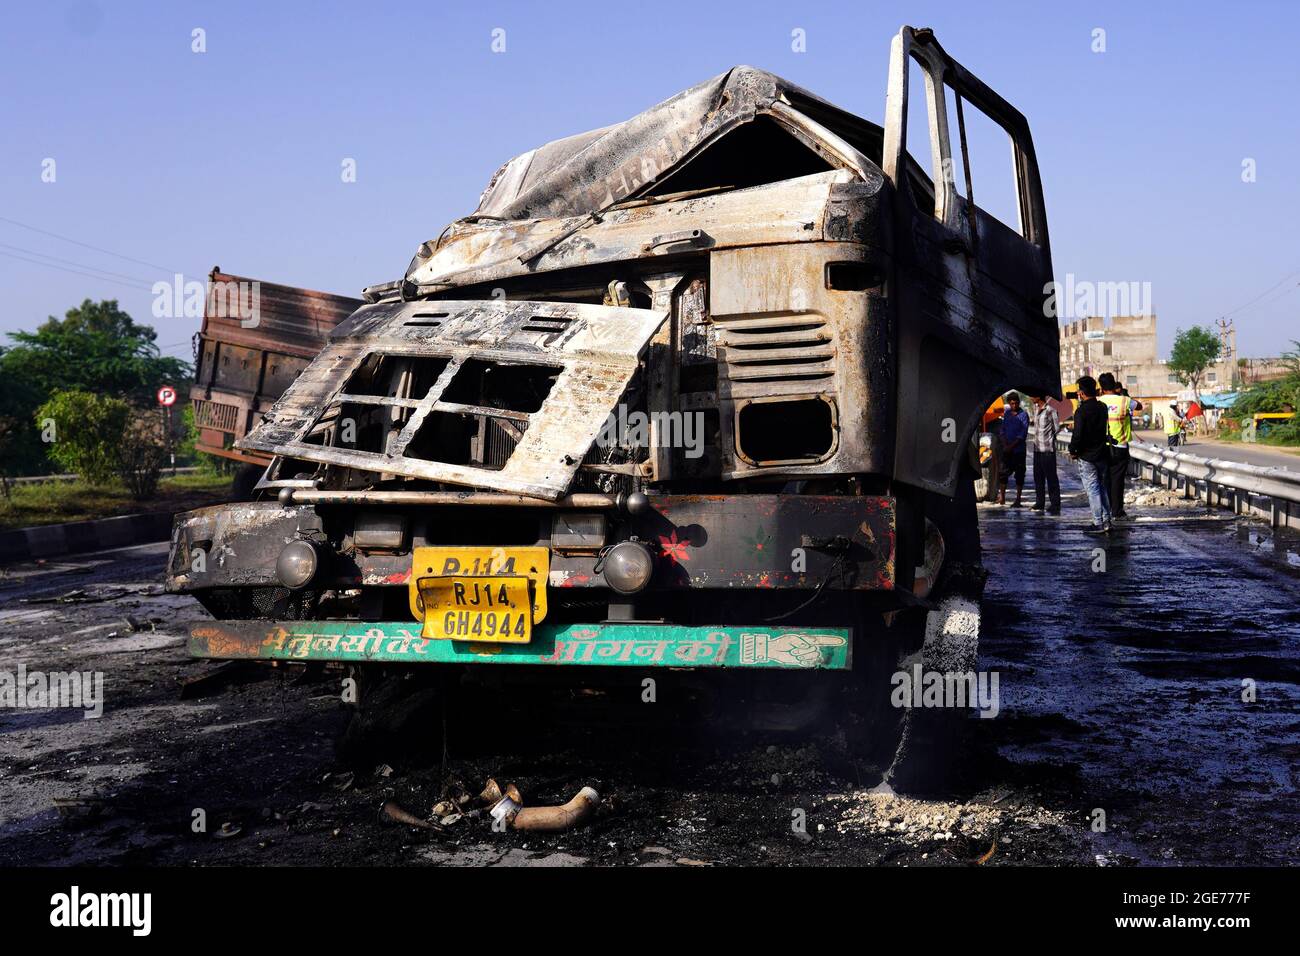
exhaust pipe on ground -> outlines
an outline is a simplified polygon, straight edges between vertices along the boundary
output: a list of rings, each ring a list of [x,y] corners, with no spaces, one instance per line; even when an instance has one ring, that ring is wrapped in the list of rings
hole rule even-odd
[[[490,814],[494,821],[504,820],[512,829],[535,832],[563,832],[578,826],[589,818],[600,801],[597,791],[585,785],[572,799],[563,805],[544,807],[523,807],[516,797],[518,793],[513,787],[503,796],[491,807]]]

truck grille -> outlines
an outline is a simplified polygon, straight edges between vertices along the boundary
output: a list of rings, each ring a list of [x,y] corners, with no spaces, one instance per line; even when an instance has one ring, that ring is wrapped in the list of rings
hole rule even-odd
[[[731,384],[730,393],[740,397],[772,394],[776,391],[816,391],[823,388],[822,381],[833,377],[835,370],[835,349],[824,318],[818,315],[716,318],[720,376]]]
[[[240,408],[234,405],[207,400],[193,400],[195,426],[209,428],[229,432],[236,432],[239,418]]]

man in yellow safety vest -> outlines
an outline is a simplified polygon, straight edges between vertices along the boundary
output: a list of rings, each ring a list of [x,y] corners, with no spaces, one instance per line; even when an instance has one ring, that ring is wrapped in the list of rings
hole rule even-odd
[[[1140,412],[1143,407],[1142,402],[1129,398],[1112,374],[1108,372],[1100,375],[1097,381],[1101,391],[1100,400],[1107,408],[1107,427],[1112,447],[1107,479],[1108,493],[1113,519],[1127,518],[1124,508],[1124,490],[1130,462],[1129,445],[1132,439],[1132,417],[1134,412]]]
[[[1164,417],[1164,431],[1167,441],[1167,446],[1172,449],[1177,446],[1180,434],[1184,425],[1184,421],[1175,404],[1170,404],[1169,409],[1169,414]]]

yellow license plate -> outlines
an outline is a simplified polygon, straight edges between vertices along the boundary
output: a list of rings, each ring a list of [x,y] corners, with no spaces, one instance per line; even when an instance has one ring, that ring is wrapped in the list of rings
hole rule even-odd
[[[531,639],[532,625],[542,621],[547,611],[546,596],[549,567],[549,549],[542,547],[499,548],[479,547],[430,547],[414,549],[409,589],[410,604],[413,615],[423,622],[422,636],[426,638],[501,643],[528,643]]]
[[[438,577],[420,579],[419,590],[425,610],[421,637],[429,638],[494,643],[527,643],[531,640],[532,620],[533,615],[529,579],[513,577]]]

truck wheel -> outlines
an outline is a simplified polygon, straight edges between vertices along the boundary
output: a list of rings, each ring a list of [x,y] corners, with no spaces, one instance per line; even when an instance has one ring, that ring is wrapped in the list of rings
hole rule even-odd
[[[909,679],[895,691],[899,698],[911,689],[914,696],[904,701],[893,759],[884,775],[884,782],[895,791],[911,793],[949,792],[962,777],[966,768],[962,765],[971,701],[955,706],[954,701],[945,699],[942,706],[913,706],[921,697],[927,675],[977,674],[980,613],[979,600],[967,594],[952,590],[937,601],[937,607],[927,613],[921,648],[901,661],[900,669]],[[922,681],[919,689],[912,690],[919,674]],[[944,682],[944,686],[956,686],[951,682]]]
[[[956,497],[925,496],[924,515],[942,537],[943,564],[932,589],[924,596],[925,606],[906,607],[887,616],[888,625],[863,629],[868,638],[854,646],[854,705],[849,724],[849,744],[856,756],[883,770],[883,783],[899,792],[930,793],[949,791],[963,774],[962,760],[970,707],[939,706],[915,706],[918,699],[913,687],[919,674],[923,691],[927,674],[977,674],[980,606],[985,574],[981,565],[973,466],[965,466],[958,480]]]
[[[999,447],[995,440],[989,460],[982,466],[974,478],[975,500],[980,501],[994,501],[997,495],[1000,476],[1001,464]]]
[[[356,682],[354,712],[336,747],[338,757],[345,764],[361,769],[369,769],[381,762],[394,762],[440,752],[442,739],[442,697],[436,682],[437,675],[406,670],[364,665],[354,669],[352,676]]]

